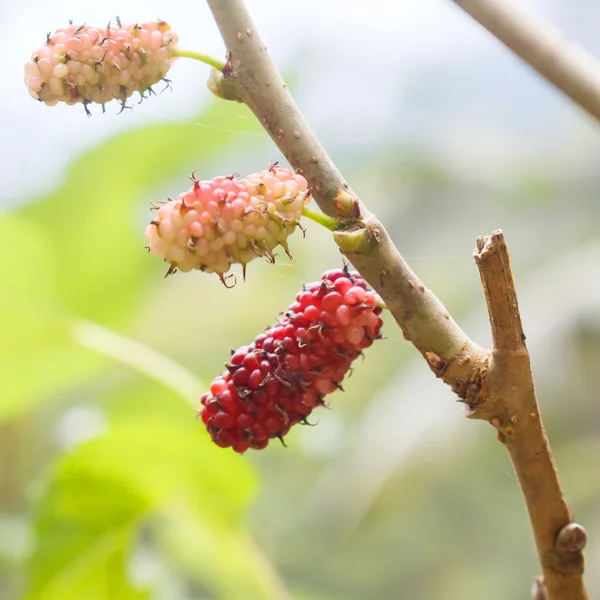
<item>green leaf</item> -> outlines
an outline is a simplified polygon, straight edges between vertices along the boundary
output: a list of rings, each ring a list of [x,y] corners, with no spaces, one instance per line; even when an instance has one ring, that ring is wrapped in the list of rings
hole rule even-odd
[[[215,446],[190,411],[190,419],[182,423],[151,418],[122,419],[104,436],[83,444],[57,462],[35,517],[37,542],[31,561],[31,585],[27,599],[68,600],[72,598],[121,598],[116,592],[131,594],[122,598],[143,597],[128,579],[127,572],[132,552],[139,540],[140,527],[154,531],[160,548],[169,549],[169,540],[187,540],[193,554],[186,554],[187,561],[196,567],[195,578],[201,577],[203,583],[224,598],[272,597],[268,594],[240,596],[235,590],[273,590],[272,574],[265,566],[243,527],[243,517],[255,487],[254,475],[243,458]],[[180,402],[168,393],[156,388],[166,401]],[[231,576],[239,580],[232,585]]]
[[[159,530],[160,540],[168,555],[184,574],[216,592],[222,598],[229,600],[246,600],[253,598],[264,600],[283,600],[289,598],[270,563],[246,532],[212,526],[192,512],[187,513],[179,507],[169,517],[168,521]]]
[[[47,233],[55,252],[57,263],[56,279],[61,297],[69,311],[105,325],[116,325],[129,313],[140,289],[140,283],[157,263],[146,254],[144,231],[150,219],[149,202],[160,200],[163,193],[161,186],[188,165],[201,166],[202,162],[212,161],[242,137],[239,132],[255,119],[247,121],[238,118],[240,112],[248,110],[216,99],[197,117],[204,127],[195,127],[193,123],[174,123],[154,125],[118,135],[82,155],[71,165],[62,184],[48,195],[23,208],[22,212]],[[171,195],[176,195],[189,187],[189,181],[183,177],[173,186]]]
[[[38,515],[36,527],[40,536],[31,562],[32,574],[26,599],[64,600],[79,598],[103,600],[116,597],[120,600],[146,598],[144,591],[137,589],[128,581],[126,573],[127,562],[135,537],[135,525],[148,510],[148,501],[128,485],[117,479],[101,477],[75,460],[66,460],[59,467]]]
[[[66,381],[72,384],[85,377],[100,363],[99,356],[74,346],[69,336],[70,319],[63,309],[55,285],[55,263],[51,245],[46,232],[28,221],[15,215],[0,215],[0,269],[2,273],[0,280],[0,363],[4,374],[0,399],[0,419],[9,417],[29,408],[34,400],[44,398],[64,386]]]

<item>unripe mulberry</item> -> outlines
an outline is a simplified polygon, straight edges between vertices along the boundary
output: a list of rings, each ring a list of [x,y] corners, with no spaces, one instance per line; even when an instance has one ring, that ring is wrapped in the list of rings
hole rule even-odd
[[[162,21],[148,21],[123,26],[118,20],[116,27],[95,28],[84,25],[59,28],[52,35],[48,34],[46,44],[32,54],[32,58],[25,66],[25,82],[32,97],[51,106],[61,102],[69,104],[83,103],[87,110],[87,105],[93,102],[103,104],[117,98],[124,108],[127,99],[135,92],[152,92],[151,86],[164,79],[172,63],[177,37],[171,30],[169,25]]]
[[[326,395],[341,387],[341,383],[356,358],[380,336],[381,308],[376,305],[376,298],[359,275],[342,269],[325,272],[320,281],[304,286],[282,317],[275,325],[256,337],[252,343],[234,352],[225,372],[213,380],[208,392],[201,397],[201,416],[213,441],[221,447],[230,447],[243,454],[248,448],[261,449],[266,447],[272,438],[283,438],[294,424],[306,422],[313,409],[323,403]]]
[[[284,168],[274,166],[239,181],[230,177],[217,177],[209,181],[199,181],[192,175],[193,185],[190,190],[179,195],[176,200],[170,199],[158,207],[156,215],[146,230],[150,251],[170,264],[168,275],[177,269],[186,272],[196,269],[217,274],[225,282],[224,275],[235,262],[241,264],[245,270],[246,265],[256,257],[265,256],[274,263],[273,249],[279,244],[289,256],[287,238],[299,224],[302,209],[310,198],[306,178]]]

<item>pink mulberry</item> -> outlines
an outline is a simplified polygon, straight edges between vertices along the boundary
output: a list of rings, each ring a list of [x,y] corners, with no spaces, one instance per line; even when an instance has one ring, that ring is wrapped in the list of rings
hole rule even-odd
[[[288,254],[287,238],[299,224],[302,208],[311,199],[305,178],[284,168],[273,166],[271,168],[238,181],[232,177],[217,177],[209,181],[201,181],[192,176],[193,186],[175,200],[170,199],[157,208],[156,216],[146,230],[149,251],[171,264],[168,273],[178,270],[185,272],[195,269],[218,274],[224,282],[224,275],[235,262],[241,264],[245,270],[246,265],[256,257],[264,256],[274,262],[273,249],[280,244]]]
[[[283,438],[294,424],[305,422],[313,409],[323,403],[326,395],[339,388],[353,361],[380,336],[382,323],[380,307],[376,306],[376,298],[359,275],[342,269],[325,272],[320,281],[306,285],[278,322],[264,333],[257,336],[251,344],[234,352],[225,372],[213,380],[208,392],[201,397],[201,416],[214,442],[221,447],[231,447],[242,454],[249,448],[264,449],[272,438]]]
[[[83,103],[87,110],[87,105],[93,102],[103,104],[114,99],[119,100],[124,108],[127,99],[135,92],[142,94],[147,91],[152,92],[151,86],[164,79],[171,65],[177,37],[164,21],[151,21],[125,25],[117,21],[117,27],[95,28],[84,25],[79,26],[73,25],[57,29],[53,35],[48,34],[46,44],[32,54],[32,58],[25,66],[25,82],[32,97],[51,106],[61,102],[69,104]]]

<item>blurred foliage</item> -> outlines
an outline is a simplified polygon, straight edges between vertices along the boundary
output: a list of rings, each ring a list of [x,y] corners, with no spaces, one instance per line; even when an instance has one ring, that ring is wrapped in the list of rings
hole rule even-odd
[[[201,561],[194,560],[196,578],[200,578],[213,589],[233,598],[244,598],[244,590],[263,590],[260,565],[246,542],[242,516],[255,482],[249,467],[230,453],[222,453],[202,435],[194,423],[179,425],[141,416],[111,427],[110,433],[83,444],[57,462],[52,469],[47,488],[36,510],[35,526],[39,541],[31,560],[32,578],[29,598],[65,599],[70,597],[129,598],[145,597],[143,593],[127,583],[125,569],[139,530],[145,520],[160,531],[168,524],[168,538],[175,538],[182,562],[201,556]]]
[[[139,290],[140,283],[148,273],[152,263],[139,251],[140,241],[139,220],[135,218],[140,212],[140,201],[189,163],[200,164],[216,157],[227,150],[237,138],[235,130],[227,127],[232,114],[226,103],[213,102],[207,111],[198,116],[203,121],[214,124],[214,128],[203,129],[201,135],[186,123],[161,124],[118,135],[86,153],[72,163],[62,185],[46,197],[37,199],[21,211],[28,219],[50,235],[57,265],[56,282],[61,299],[72,312],[101,323],[113,325],[121,322],[131,309]]]
[[[0,284],[0,309],[3,315],[2,332],[0,339],[0,360],[11,377],[6,378],[3,397],[0,403],[0,418],[30,409],[33,402],[42,402],[49,391],[84,379],[97,360],[74,346],[68,337],[70,314],[61,302],[56,281],[56,266],[52,240],[45,231],[20,215],[0,215],[0,264],[3,274]],[[20,248],[18,261],[15,256],[14,248]]]
[[[214,159],[236,140],[235,128],[222,131],[232,116],[226,103],[213,103],[199,118],[214,124],[214,128],[201,132],[184,124],[155,125],[117,136],[75,160],[60,187],[45,197],[34,199],[17,213],[2,217],[1,264],[4,274],[2,299],[9,331],[3,336],[0,357],[6,357],[10,372],[18,372],[18,366],[28,364],[36,373],[35,377],[14,377],[9,381],[14,387],[7,390],[8,402],[0,403],[0,413],[27,408],[29,402],[42,399],[52,390],[86,377],[100,361],[70,343],[71,329],[79,317],[111,326],[121,325],[130,313],[154,264],[139,250],[143,243],[140,233],[140,203],[158,186],[180,171],[182,165]],[[15,260],[13,248],[23,245],[19,262]],[[22,264],[32,265],[26,272],[21,268]]]
[[[168,549],[174,567],[216,595],[229,598],[276,597],[277,581],[246,531],[243,516],[255,486],[255,474],[238,456],[221,451],[209,441],[176,394],[159,385],[150,389],[142,382],[122,393],[119,408],[114,404],[115,388],[105,404],[109,418],[108,432],[58,455],[41,469],[48,468],[36,496],[32,515],[35,540],[28,560],[29,575],[23,587],[26,599],[111,598],[119,599],[148,598],[153,581],[136,583],[131,564],[150,531],[153,544]],[[104,358],[78,345],[85,322],[120,327],[130,319],[132,310],[139,302],[148,275],[157,269],[143,250],[140,204],[154,189],[180,173],[183,164],[209,162],[237,142],[242,148],[245,142],[229,124],[232,112],[226,103],[213,102],[199,117],[213,126],[199,136],[197,130],[184,124],[151,126],[117,136],[75,160],[61,186],[46,197],[33,199],[18,211],[0,216],[2,271],[0,307],[3,316],[0,358],[7,374],[0,406],[0,418],[18,420],[20,414],[31,414],[32,405],[57,400],[68,389],[71,398],[103,389],[98,378],[109,366]],[[143,365],[146,354],[125,361],[146,370],[169,368],[169,363]],[[119,337],[98,326],[95,332],[108,332],[106,343],[119,343]],[[124,357],[122,348],[106,349],[109,356]],[[123,414],[122,405],[138,406],[136,413]],[[152,417],[152,399],[162,408]],[[61,417],[58,407],[52,419]]]
[[[212,446],[192,411],[203,384],[221,370],[230,348],[244,344],[285,307],[303,282],[342,262],[327,232],[309,224],[306,243],[297,235],[291,241],[294,263],[280,256],[275,267],[258,262],[250,264],[247,282],[227,291],[216,278],[196,273],[162,280],[165,266],[145,253],[143,232],[157,191],[175,195],[188,187],[187,172],[196,166],[201,179],[240,170],[240,164],[256,170],[279,157],[266,138],[246,135],[261,130],[243,106],[215,101],[188,123],[150,125],[112,138],[75,159],[57,188],[0,217],[0,360],[3,386],[0,398],[0,600],[138,599],[199,600],[341,600],[414,598],[456,600],[526,597],[538,568],[523,504],[507,456],[483,424],[462,422],[454,428],[446,413],[436,413],[431,395],[444,395],[443,385],[405,397],[397,395],[398,385],[432,375],[392,322],[386,324],[387,341],[376,344],[357,365],[344,395],[335,393],[331,410],[314,413],[318,427],[293,430],[287,448],[271,445],[267,451],[240,457]],[[330,142],[342,169],[351,173],[355,187],[381,217],[415,268],[461,321],[476,317],[486,331],[483,299],[470,255],[475,235],[502,225],[510,244],[520,291],[535,287],[537,269],[555,265],[590,241],[599,241],[595,170],[582,176],[523,166],[500,178],[470,179],[449,163],[414,148],[349,149]],[[591,268],[580,289],[563,289],[560,270],[551,278],[546,298],[559,299],[567,325],[543,344],[549,357],[536,368],[537,385],[568,498],[593,539],[600,539],[598,456],[600,322],[576,306],[575,297],[596,297],[600,280]],[[356,519],[347,517],[353,494],[366,487],[376,450],[393,453],[421,419],[432,433],[414,440]],[[359,442],[366,426],[382,432],[378,448],[366,448],[345,478],[334,478]],[[385,400],[408,407],[406,421],[390,421]],[[552,328],[551,316],[533,332],[525,326],[532,345]],[[592,590],[600,590],[600,574],[591,569],[588,578]],[[588,564],[598,564],[600,545],[589,548]],[[550,315],[550,307],[538,299],[535,312]],[[377,418],[365,421],[369,408]],[[552,230],[552,248],[545,244]]]

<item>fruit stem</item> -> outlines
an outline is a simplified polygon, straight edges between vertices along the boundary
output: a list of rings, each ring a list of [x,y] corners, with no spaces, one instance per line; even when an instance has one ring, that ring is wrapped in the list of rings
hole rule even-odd
[[[362,228],[348,230],[346,229],[342,231],[334,232],[334,240],[340,249],[345,253],[347,252],[356,253],[367,255],[371,253],[374,246],[372,238],[369,235],[366,229]]]
[[[211,66],[222,73],[226,63],[207,55],[193,51],[176,48],[173,52],[174,56],[179,57],[185,57],[197,60]]]
[[[307,218],[321,225],[329,230],[333,232],[337,231],[344,226],[336,219],[328,216],[323,213],[304,207],[302,210],[302,215]]]
[[[387,306],[383,300],[379,295],[375,293],[376,305],[378,307],[383,309],[384,310],[389,310]]]

